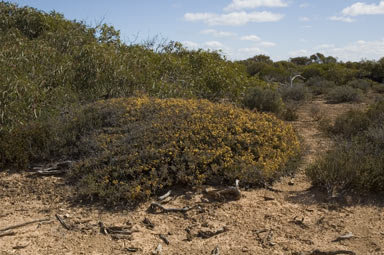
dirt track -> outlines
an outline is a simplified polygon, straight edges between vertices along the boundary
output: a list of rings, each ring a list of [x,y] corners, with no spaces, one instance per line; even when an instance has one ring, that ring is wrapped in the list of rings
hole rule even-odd
[[[384,254],[384,201],[373,198],[358,198],[351,196],[345,196],[339,201],[333,201],[324,193],[310,188],[310,184],[303,175],[302,170],[320,154],[333,145],[331,141],[319,132],[311,110],[311,105],[316,105],[331,118],[352,107],[358,107],[350,104],[328,105],[319,99],[299,107],[299,120],[292,123],[302,138],[305,154],[301,170],[294,178],[286,177],[272,187],[283,192],[276,192],[264,189],[254,190],[242,190],[243,197],[238,201],[223,203],[205,202],[201,192],[185,192],[180,190],[165,207],[201,206],[185,213],[151,214],[146,211],[152,201],[144,203],[133,211],[108,212],[95,208],[73,206],[64,198],[72,195],[71,191],[60,177],[33,177],[29,172],[21,173],[0,172],[0,229],[37,219],[50,218],[48,222],[37,223],[14,229],[14,235],[0,237],[0,254],[151,254],[160,243],[163,248],[162,254],[210,254],[217,246],[220,254],[305,254],[316,249],[323,251],[350,250],[360,255],[371,254]],[[113,240],[110,235],[101,234],[98,225],[99,220],[107,226],[132,224],[133,233],[132,240]],[[195,236],[199,230],[217,230],[225,226],[229,230],[207,239]],[[66,230],[55,217],[58,213],[74,230]],[[356,237],[350,239],[333,242],[336,238],[350,232]],[[151,231],[142,222],[146,217],[156,226]],[[170,241],[169,246],[158,237],[161,233]],[[190,229],[192,240],[188,241],[186,228]],[[136,253],[127,250],[133,247],[138,248]]]

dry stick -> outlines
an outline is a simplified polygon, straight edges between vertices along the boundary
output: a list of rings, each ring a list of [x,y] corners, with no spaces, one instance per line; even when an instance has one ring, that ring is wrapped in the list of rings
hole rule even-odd
[[[61,217],[57,214],[55,215],[57,219],[61,224],[62,226],[68,230],[71,230],[71,227],[67,225]]]
[[[157,208],[161,210],[162,211],[158,213],[178,212],[185,213],[195,208],[196,207],[192,207],[176,208],[166,208],[161,205],[161,204],[154,202],[153,202],[148,209],[150,212],[155,213]]]
[[[0,232],[3,232],[8,230],[22,227],[28,225],[41,222],[49,221],[52,219],[48,218],[46,218],[44,219],[36,220],[28,222],[27,222],[20,224],[11,226],[1,229],[0,228]]]
[[[158,198],[159,201],[161,201],[170,196],[171,195],[171,191],[170,189],[167,193],[159,197]]]
[[[11,232],[0,233],[0,237],[8,236],[12,236],[16,235],[16,232],[10,231]]]
[[[341,254],[348,255],[356,255],[356,253],[352,251],[345,250],[327,251],[321,251],[317,249],[309,252],[303,252],[293,253],[296,255],[337,255]]]

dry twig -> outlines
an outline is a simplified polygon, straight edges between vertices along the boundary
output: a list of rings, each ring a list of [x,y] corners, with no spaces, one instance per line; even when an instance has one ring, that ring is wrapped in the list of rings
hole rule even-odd
[[[214,236],[228,231],[229,229],[225,226],[215,231],[209,231],[209,230],[207,231],[199,230],[197,236],[198,237],[202,237],[200,238],[206,239]]]
[[[193,207],[187,207],[189,206],[182,208],[166,208],[161,205],[161,204],[154,202],[153,202],[148,209],[148,213],[149,212],[156,214],[162,213],[177,212],[185,213],[195,208],[197,206]]]
[[[11,226],[1,229],[0,228],[0,232],[3,232],[9,230],[18,228],[26,226],[31,224],[43,222],[48,221],[50,221],[50,218],[44,218],[46,219],[35,220],[27,222],[24,223]]]
[[[65,229],[69,230],[73,229],[67,224],[66,224],[62,217],[59,215],[57,214],[55,215],[57,219]]]

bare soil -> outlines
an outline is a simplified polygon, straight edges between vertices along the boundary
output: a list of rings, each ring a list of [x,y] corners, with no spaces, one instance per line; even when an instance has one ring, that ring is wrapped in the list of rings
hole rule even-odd
[[[208,202],[202,192],[178,190],[171,196],[171,200],[163,206],[169,208],[182,208],[186,206],[199,206],[185,213],[152,214],[147,211],[151,201],[142,204],[133,210],[120,210],[113,212],[92,206],[75,205],[68,200],[73,194],[70,188],[61,177],[37,177],[30,172],[21,172],[4,171],[0,173],[0,229],[35,220],[48,218],[50,220],[5,231],[14,235],[0,236],[0,254],[150,254],[161,244],[163,254],[321,254],[312,251],[331,251],[344,250],[360,254],[384,254],[384,199],[372,197],[359,197],[349,194],[336,201],[323,191],[313,189],[303,173],[306,166],[332,146],[332,141],[319,131],[313,108],[315,106],[329,118],[333,119],[341,113],[353,107],[366,107],[366,105],[339,104],[335,105],[327,104],[322,99],[316,99],[311,102],[301,105],[298,110],[299,120],[292,123],[301,137],[305,155],[299,171],[294,177],[285,177],[275,184],[272,189],[242,190],[242,198],[236,201],[222,202]],[[126,226],[130,224],[135,232],[131,236],[131,240],[113,239],[111,235],[100,233],[99,222],[103,222],[105,226]],[[198,237],[198,231],[216,231],[225,227],[226,231],[209,238]],[[60,215],[72,230],[67,230],[56,218],[56,214]],[[335,241],[338,237],[351,232],[355,237],[344,240]],[[147,217],[154,225],[153,229],[147,228],[142,222]],[[160,237],[160,233],[168,239],[169,246]],[[135,253],[132,248],[138,248]],[[189,237],[186,228],[190,232]]]

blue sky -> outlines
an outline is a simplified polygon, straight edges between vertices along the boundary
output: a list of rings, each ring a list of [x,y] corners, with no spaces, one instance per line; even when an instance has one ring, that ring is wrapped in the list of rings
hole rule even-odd
[[[27,5],[47,12],[54,10],[63,14],[66,18],[84,21],[88,24],[94,25],[102,21],[120,30],[122,39],[129,43],[137,37],[136,43],[157,36],[170,40],[179,41],[189,48],[199,48],[217,50],[222,50],[228,59],[235,60],[244,59],[260,54],[270,55],[273,60],[285,60],[291,57],[300,56],[308,56],[317,52],[336,57],[343,61],[359,61],[363,59],[378,59],[384,56],[384,1],[376,0],[364,0],[358,1],[346,0],[190,0],[46,0],[13,0],[21,6]]]

